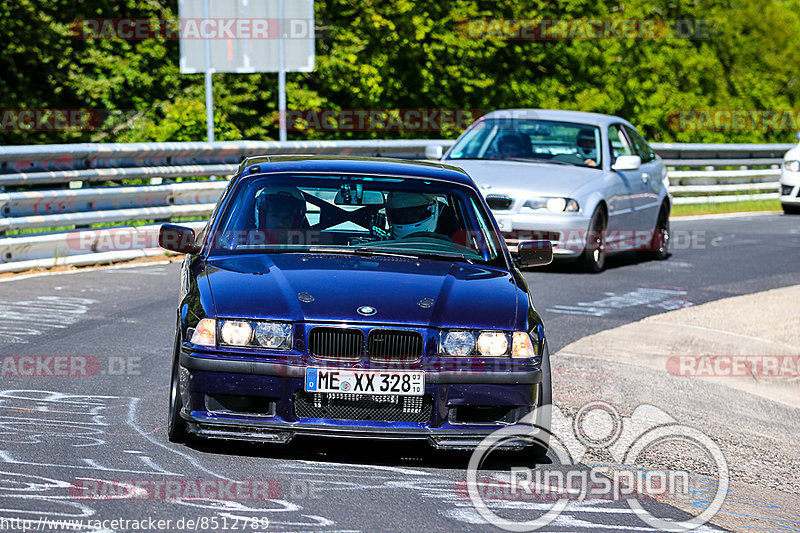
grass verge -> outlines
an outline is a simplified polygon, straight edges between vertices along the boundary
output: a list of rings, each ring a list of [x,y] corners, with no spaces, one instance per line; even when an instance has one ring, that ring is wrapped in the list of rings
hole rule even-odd
[[[744,212],[763,211],[781,211],[781,205],[779,199],[769,199],[767,200],[751,200],[731,202],[692,204],[673,205],[671,212],[671,216],[682,216]]]

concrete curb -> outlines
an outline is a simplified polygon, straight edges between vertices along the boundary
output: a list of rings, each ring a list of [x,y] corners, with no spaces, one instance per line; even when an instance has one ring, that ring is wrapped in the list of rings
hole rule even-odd
[[[783,403],[796,408],[800,407],[800,378],[798,374],[800,359],[800,331],[793,311],[800,300],[800,286],[792,286],[746,295],[733,297],[657,315],[583,338],[565,347],[556,354],[590,357],[650,368],[681,379],[704,380]]]

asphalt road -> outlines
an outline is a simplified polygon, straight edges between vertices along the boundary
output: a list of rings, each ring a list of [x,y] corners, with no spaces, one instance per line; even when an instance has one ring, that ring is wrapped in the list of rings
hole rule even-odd
[[[40,519],[128,520],[169,519],[163,530],[330,531],[482,531],[493,529],[480,518],[463,491],[466,457],[432,455],[424,447],[356,441],[303,441],[287,449],[227,444],[179,446],[167,442],[165,428],[171,347],[178,285],[178,264],[119,268],[30,278],[0,283],[0,351],[5,366],[0,402],[0,530],[20,530],[24,519],[35,529]],[[771,216],[673,221],[673,256],[666,262],[641,262],[632,254],[612,258],[607,271],[599,275],[580,274],[563,265],[525,273],[534,290],[535,303],[544,317],[552,353],[577,338],[657,313],[730,296],[800,283],[800,217]],[[623,503],[611,501],[573,502],[546,530],[652,530]],[[6,361],[28,356],[78,356],[49,363],[63,367],[88,365],[90,376],[8,376]],[[540,516],[545,505],[505,501],[494,508],[519,516]],[[83,531],[154,529],[160,524],[106,523]],[[653,503],[654,513],[679,520],[689,516],[674,507]],[[554,375],[554,392],[570,390],[572,375]],[[270,496],[266,501],[245,491],[231,495],[231,481],[240,488],[266,490]],[[192,492],[202,485],[221,496],[209,502]],[[166,487],[183,495],[178,501],[166,501]],[[137,488],[156,495],[131,499]],[[496,462],[498,472],[507,465]]]

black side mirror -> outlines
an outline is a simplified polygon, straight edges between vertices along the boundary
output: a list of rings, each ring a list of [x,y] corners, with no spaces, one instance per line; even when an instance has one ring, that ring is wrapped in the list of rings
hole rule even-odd
[[[524,241],[519,243],[518,248],[518,265],[521,267],[527,267],[544,266],[551,263],[553,259],[553,250],[551,241],[547,240],[538,240],[536,241]]]
[[[190,228],[172,224],[163,224],[160,229],[158,242],[161,247],[174,252],[191,254],[198,252],[200,248],[195,244],[195,232]]]

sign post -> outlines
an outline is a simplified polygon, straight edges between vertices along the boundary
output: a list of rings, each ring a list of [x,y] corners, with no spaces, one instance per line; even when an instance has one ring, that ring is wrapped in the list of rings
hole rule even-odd
[[[214,119],[213,96],[212,74],[211,65],[211,54],[210,39],[208,35],[204,38],[204,52],[205,66],[204,70],[205,84],[205,101],[206,109],[207,139],[208,142],[214,142]],[[209,0],[203,0],[203,17],[207,20],[210,16]]]
[[[284,142],[287,136],[286,111],[286,72],[310,72],[314,70],[315,57],[314,12],[313,0],[179,0],[180,36],[180,71],[184,74],[205,73],[205,83],[207,137],[210,142],[214,140],[214,120],[212,74],[216,72],[243,73],[278,72],[279,139]]]
[[[285,30],[284,25],[285,18],[284,5],[284,0],[277,0],[278,4],[278,13],[281,24],[278,37],[278,58],[279,63],[278,70],[279,98],[279,141],[284,143],[287,139],[286,124],[286,105],[285,72],[285,49],[284,34]]]

